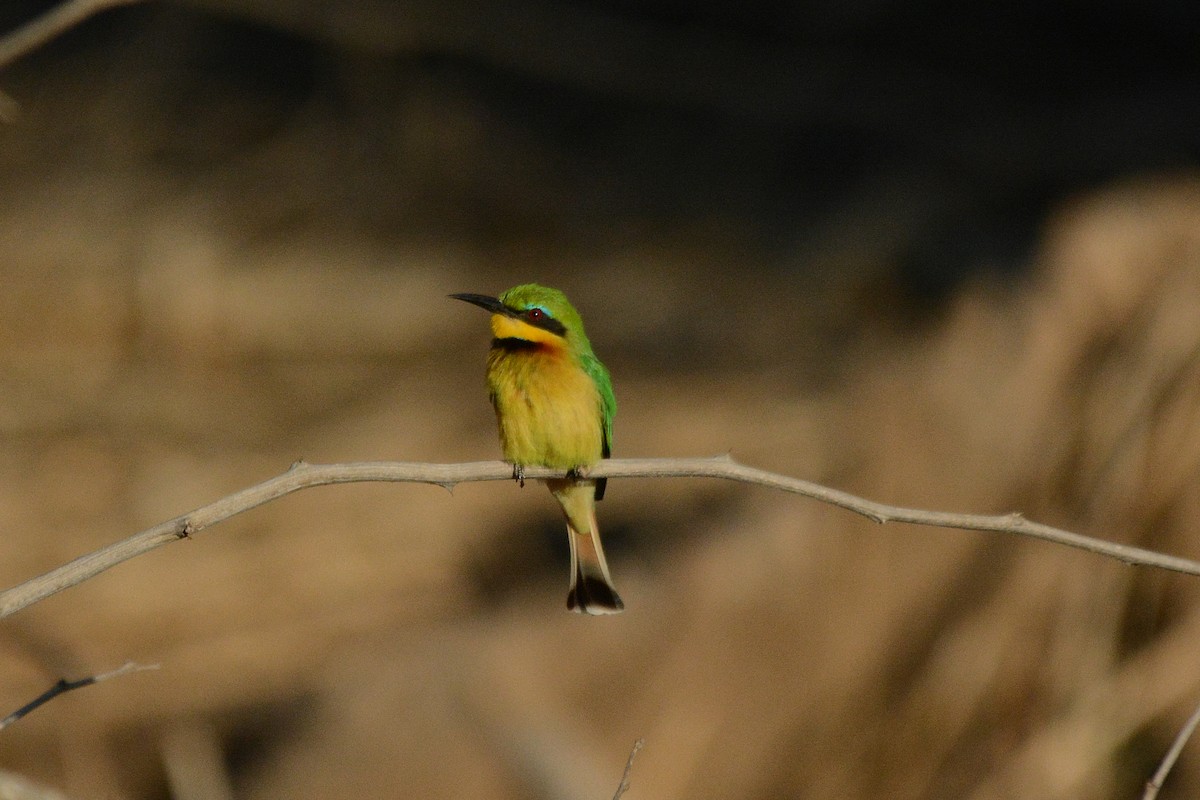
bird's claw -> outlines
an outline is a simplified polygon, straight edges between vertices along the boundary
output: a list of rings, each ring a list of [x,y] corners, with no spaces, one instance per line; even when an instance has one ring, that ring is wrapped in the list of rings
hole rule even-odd
[[[518,464],[513,465],[512,475],[513,479],[517,482],[520,488],[523,488],[525,484],[525,470],[524,465]]]

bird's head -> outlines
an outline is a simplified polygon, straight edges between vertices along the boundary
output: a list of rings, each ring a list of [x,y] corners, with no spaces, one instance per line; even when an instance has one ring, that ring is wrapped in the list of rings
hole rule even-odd
[[[590,352],[590,345],[584,333],[582,321],[578,313],[560,290],[533,284],[523,284],[507,290],[498,297],[467,293],[450,295],[450,297],[474,304],[492,312],[491,327],[494,337],[503,340],[512,339],[578,351]]]

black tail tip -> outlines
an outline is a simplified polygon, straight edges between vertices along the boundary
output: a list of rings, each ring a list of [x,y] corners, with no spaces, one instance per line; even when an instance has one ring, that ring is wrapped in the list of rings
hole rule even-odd
[[[624,610],[623,602],[612,586],[601,579],[583,576],[570,589],[567,599],[567,609],[577,613],[592,615],[608,615],[620,613]]]

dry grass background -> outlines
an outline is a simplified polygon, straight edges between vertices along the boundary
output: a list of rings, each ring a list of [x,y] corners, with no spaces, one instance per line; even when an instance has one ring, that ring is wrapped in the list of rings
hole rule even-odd
[[[1015,510],[1065,528],[1196,558],[1200,504],[1200,180],[1185,176],[1125,182],[1066,203],[1045,221],[1029,277],[1007,287],[981,280],[960,292],[938,318],[912,327],[879,310],[893,299],[865,262],[852,279],[763,268],[718,231],[584,251],[553,242],[421,233],[424,217],[387,236],[329,216],[349,199],[323,191],[316,122],[291,120],[219,169],[170,169],[137,122],[145,99],[109,84],[76,114],[78,61],[59,71],[34,62],[12,80],[51,101],[29,104],[23,124],[5,130],[0,223],[0,581],[9,586],[94,548],[283,470],[292,460],[467,460],[494,457],[498,447],[480,376],[487,338],[483,316],[443,299],[451,291],[495,291],[532,278],[568,289],[617,382],[619,455],[734,455],[745,462],[905,505],[985,513]],[[848,514],[759,489],[677,480],[613,482],[600,513],[628,613],[606,620],[565,614],[566,542],[547,493],[508,485],[324,487],[282,500],[119,568],[22,612],[0,625],[0,701],[14,708],[58,679],[103,671],[130,660],[163,666],[61,697],[0,735],[0,765],[83,798],[225,797],[611,797],[634,739],[645,737],[627,798],[1111,798],[1136,796],[1200,693],[1196,580],[1130,568],[1048,545],[952,531],[873,526]],[[1200,745],[1191,745],[1162,797],[1200,793]],[[472,142],[437,140],[438,116],[412,149],[471,152]],[[417,96],[403,112],[454,114]],[[854,242],[823,259],[870,260]],[[200,131],[185,155],[205,164]]]

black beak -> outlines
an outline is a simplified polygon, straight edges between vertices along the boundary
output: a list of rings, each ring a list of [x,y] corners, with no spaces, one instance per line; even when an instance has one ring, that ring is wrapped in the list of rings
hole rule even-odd
[[[478,306],[493,313],[511,316],[513,312],[497,298],[479,294],[468,293],[448,294],[450,298],[461,300]]]

